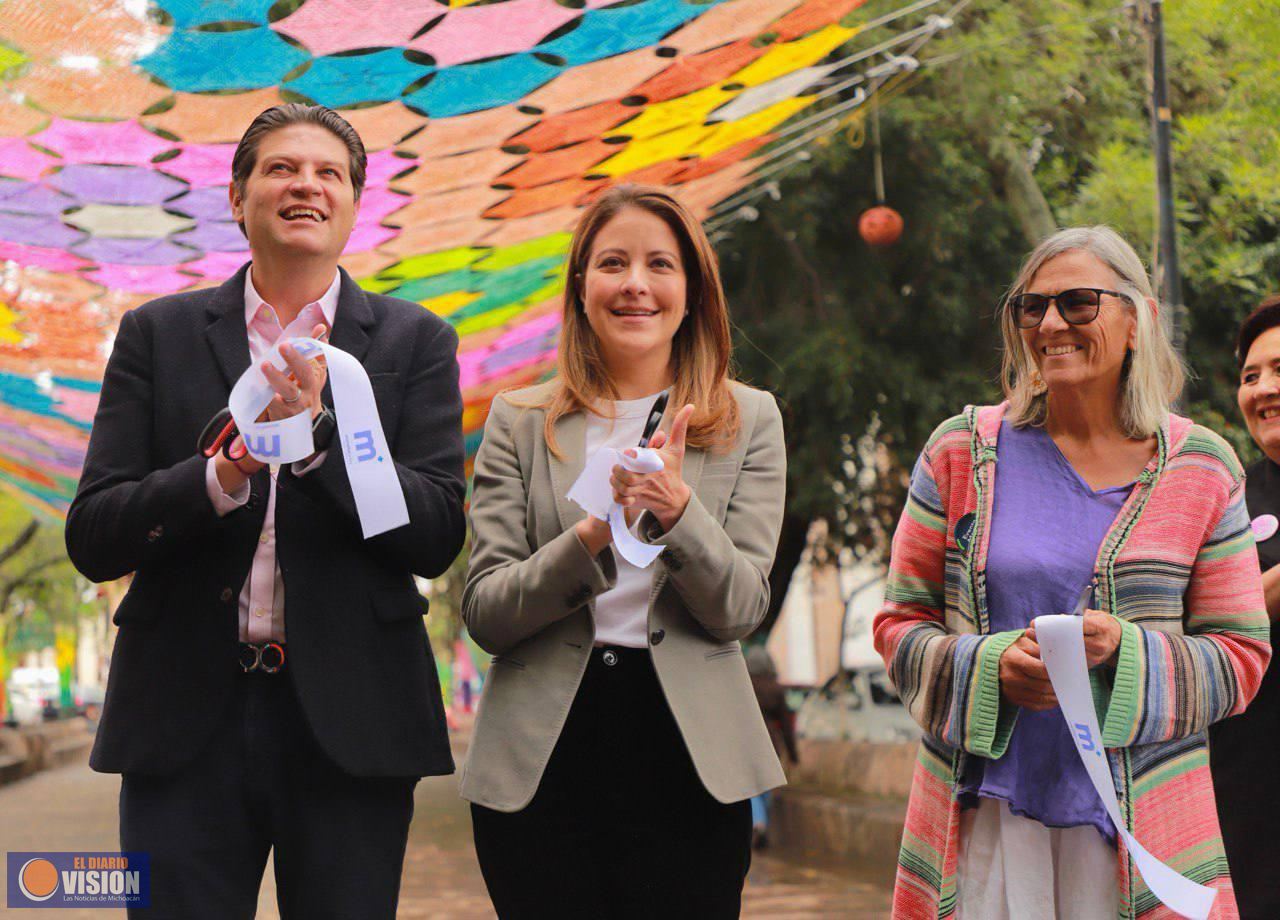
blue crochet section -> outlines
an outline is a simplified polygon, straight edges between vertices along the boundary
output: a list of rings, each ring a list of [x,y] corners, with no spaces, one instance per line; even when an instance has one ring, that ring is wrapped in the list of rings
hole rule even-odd
[[[259,27],[231,32],[213,32],[177,30],[151,54],[140,59],[137,64],[176,90],[188,92],[258,89],[278,84],[286,74],[309,59],[310,55],[285,41],[269,27]]]
[[[325,56],[315,59],[307,70],[297,78],[284,84],[288,88],[332,109],[364,102],[381,102],[397,98],[409,84],[434,71],[432,67],[407,60],[402,49],[392,48],[356,55]]]
[[[581,19],[577,28],[563,36],[538,46],[536,50],[564,57],[568,66],[580,65],[652,45],[686,22],[704,13],[721,1],[699,4],[688,3],[683,0],[648,0],[631,6],[588,10]]]
[[[154,0],[156,6],[172,16],[176,28],[189,28],[221,22],[249,22],[266,24],[268,11],[276,0]]]
[[[406,96],[405,103],[424,111],[432,118],[449,117],[514,103],[562,72],[563,68],[547,64],[527,52],[501,58],[439,70],[426,86]]]

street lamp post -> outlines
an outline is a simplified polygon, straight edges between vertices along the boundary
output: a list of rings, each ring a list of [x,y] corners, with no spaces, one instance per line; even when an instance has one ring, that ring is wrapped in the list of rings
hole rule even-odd
[[[1183,301],[1178,261],[1171,153],[1171,112],[1166,68],[1162,8],[1163,0],[1149,0],[1147,20],[1151,44],[1153,142],[1156,165],[1159,230],[1158,245],[1158,260],[1161,270],[1161,295],[1167,308],[1169,329],[1173,346],[1180,356],[1185,354],[1186,327],[1186,307]]]

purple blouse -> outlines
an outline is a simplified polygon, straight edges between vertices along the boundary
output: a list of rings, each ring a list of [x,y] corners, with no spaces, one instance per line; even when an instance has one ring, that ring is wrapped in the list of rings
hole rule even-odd
[[[1100,544],[1132,489],[1133,484],[1094,491],[1082,479],[1042,428],[1015,428],[1006,420],[1000,427],[986,583],[990,632],[1024,629],[1037,615],[1072,613],[1085,586],[1091,581]],[[1036,820],[1047,827],[1094,826],[1109,840],[1114,840],[1115,830],[1077,754],[1059,707],[1042,712],[1020,711],[1007,751],[999,760],[971,758],[960,788],[963,803],[976,806],[975,795],[1007,801],[1013,813]]]

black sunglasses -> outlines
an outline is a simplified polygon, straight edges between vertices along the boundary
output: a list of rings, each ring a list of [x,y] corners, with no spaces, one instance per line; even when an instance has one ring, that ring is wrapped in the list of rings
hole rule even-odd
[[[1055,295],[1024,293],[1013,296],[1008,301],[1015,323],[1019,328],[1030,329],[1039,326],[1045,317],[1051,302],[1056,306],[1064,321],[1072,325],[1083,325],[1092,322],[1099,314],[1102,294],[1118,297],[1124,297],[1120,292],[1093,288],[1075,288],[1062,291]]]

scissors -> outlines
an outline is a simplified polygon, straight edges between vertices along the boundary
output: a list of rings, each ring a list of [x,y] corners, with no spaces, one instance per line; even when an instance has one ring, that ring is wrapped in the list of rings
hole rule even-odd
[[[229,459],[233,461],[241,459],[247,455],[247,448],[243,441],[236,445],[236,440],[240,432],[228,408],[223,408],[211,418],[202,431],[197,442],[197,450],[204,457],[211,458],[220,451]]]

